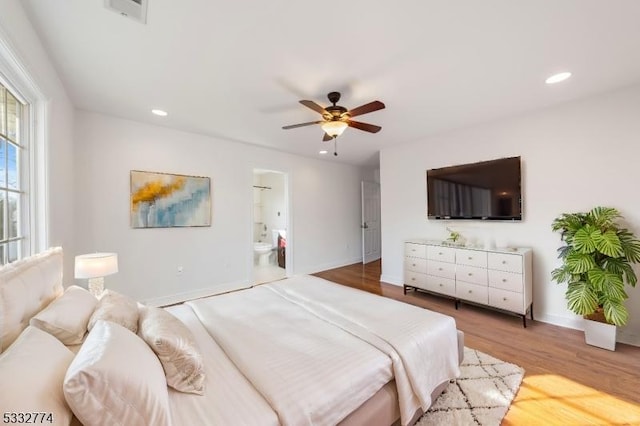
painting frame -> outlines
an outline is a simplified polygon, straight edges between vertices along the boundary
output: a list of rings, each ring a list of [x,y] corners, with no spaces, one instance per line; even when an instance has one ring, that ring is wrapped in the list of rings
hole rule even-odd
[[[212,222],[211,177],[138,170],[130,170],[130,201],[129,206],[130,226],[134,229],[210,227]]]

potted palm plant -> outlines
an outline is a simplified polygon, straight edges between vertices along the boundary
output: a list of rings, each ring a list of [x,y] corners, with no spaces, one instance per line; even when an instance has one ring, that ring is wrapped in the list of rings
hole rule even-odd
[[[552,279],[558,283],[567,283],[566,297],[568,309],[590,321],[585,321],[585,338],[587,343],[615,351],[616,326],[624,326],[628,320],[628,311],[623,302],[629,297],[625,291],[625,284],[634,288],[638,280],[631,264],[640,262],[640,242],[631,231],[620,226],[617,222],[622,217],[617,209],[606,207],[596,207],[588,212],[562,214],[553,221],[552,230],[561,232],[561,238],[566,244],[558,249],[559,257],[563,262],[560,267],[552,271]]]

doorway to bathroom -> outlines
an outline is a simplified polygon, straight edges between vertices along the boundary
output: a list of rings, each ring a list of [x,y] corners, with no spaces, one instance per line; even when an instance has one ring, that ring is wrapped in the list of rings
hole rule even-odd
[[[260,284],[285,278],[287,274],[287,248],[289,221],[289,204],[287,175],[283,172],[261,169],[254,169],[253,175],[253,284]]]

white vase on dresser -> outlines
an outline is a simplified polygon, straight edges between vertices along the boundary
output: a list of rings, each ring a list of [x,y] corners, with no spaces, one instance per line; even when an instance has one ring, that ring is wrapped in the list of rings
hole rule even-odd
[[[422,290],[452,298],[458,308],[458,302],[469,302],[520,315],[526,328],[527,312],[533,320],[532,281],[532,249],[526,248],[490,249],[452,246],[429,240],[410,240],[405,243],[404,274],[404,294],[409,290]]]

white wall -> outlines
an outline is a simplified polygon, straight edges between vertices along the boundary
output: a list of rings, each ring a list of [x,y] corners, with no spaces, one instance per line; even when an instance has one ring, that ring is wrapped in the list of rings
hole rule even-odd
[[[637,169],[640,157],[640,85],[616,92],[510,119],[452,132],[415,143],[388,148],[381,151],[382,237],[383,260],[382,281],[402,284],[403,241],[410,238],[446,239],[445,225],[453,227],[467,237],[482,239],[485,233],[490,233],[496,238],[506,240],[509,245],[533,247],[534,253],[534,311],[537,318],[543,321],[580,328],[583,321],[566,309],[565,289],[550,280],[551,271],[559,265],[555,250],[561,245],[560,236],[551,232],[550,225],[554,218],[564,212],[585,211],[597,205],[610,206],[619,209],[636,235],[640,235],[640,198]],[[521,155],[523,188],[524,220],[519,223],[496,223],[426,220],[426,169]],[[630,311],[630,323],[618,333],[618,340],[640,345],[640,288],[630,289],[627,304]]]
[[[62,246],[65,251],[65,285],[73,283],[73,259],[75,254],[74,241],[74,198],[73,131],[74,109],[59,78],[27,16],[19,0],[2,0],[0,17],[0,38],[13,52],[43,96],[46,101],[46,174],[44,178],[48,196],[47,215],[49,219],[48,228],[47,244],[51,246]]]
[[[289,175],[291,204],[291,228],[288,243],[295,273],[307,273],[356,262],[360,259],[359,197],[361,170],[357,167],[301,157],[261,148],[85,112],[76,112],[76,208],[77,246],[81,252],[112,251],[119,254],[119,273],[105,278],[105,286],[124,292],[139,300],[161,299],[168,301],[184,296],[201,294],[230,285],[246,285],[249,281],[253,257],[252,234],[253,168],[284,171]],[[213,226],[205,228],[132,229],[129,222],[129,170],[145,170],[212,177]],[[182,275],[177,273],[178,265],[184,268]]]

